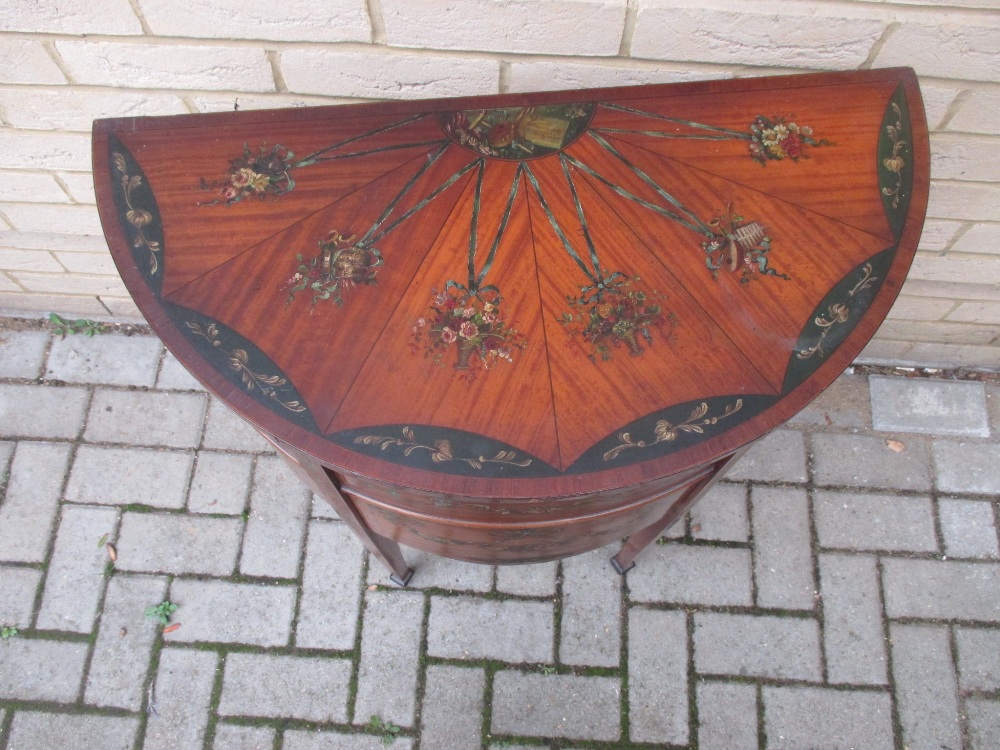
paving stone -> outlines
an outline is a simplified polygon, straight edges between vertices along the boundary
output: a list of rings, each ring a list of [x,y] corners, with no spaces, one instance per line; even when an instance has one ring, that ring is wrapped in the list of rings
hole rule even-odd
[[[310,524],[303,575],[295,640],[296,645],[303,648],[313,648],[349,650],[354,648],[360,603],[361,578],[364,558],[362,544],[344,524],[314,521]]]
[[[814,581],[809,518],[808,498],[805,489],[754,487],[751,492],[757,595],[757,606],[790,609],[812,609],[815,604],[816,585]]]
[[[948,627],[941,626],[906,625],[894,623],[890,626],[890,635],[897,704],[902,727],[904,744],[910,748],[929,747],[961,747],[962,743],[955,669],[952,662]]]
[[[550,562],[526,565],[505,565],[496,567],[496,587],[499,592],[516,595],[541,597],[554,596],[556,592],[556,580],[558,569],[558,562]]]
[[[202,451],[198,453],[194,474],[188,496],[187,510],[196,513],[239,515],[243,513],[247,505],[253,459],[251,456]]]
[[[494,659],[513,663],[526,662],[553,662],[554,607],[550,602],[520,601],[497,601],[468,597],[433,597],[428,627],[427,650],[429,655],[446,658],[467,659]]]
[[[218,656],[215,652],[167,647],[161,651],[152,696],[156,711],[151,711],[146,727],[143,750],[171,750],[182,747],[198,748],[202,747],[209,717],[209,709],[219,663]]]
[[[818,540],[821,547],[842,549],[929,552],[937,551],[938,547],[934,526],[933,503],[929,497],[905,497],[868,493],[851,493],[816,491],[814,498],[814,509]]]
[[[376,715],[399,726],[410,727],[414,726],[415,698],[420,656],[420,635],[423,612],[423,596],[415,592],[392,591],[388,592],[369,592],[366,596],[354,720],[361,724]]]
[[[63,480],[69,460],[70,450],[69,445],[22,442],[17,445],[10,467],[10,474],[3,503],[0,507],[0,560],[15,562],[44,562],[52,529],[55,523]]]
[[[108,561],[104,546],[97,542],[106,535],[113,540],[117,521],[117,510],[82,506],[64,506],[44,586],[44,592],[36,624],[37,628],[85,633],[92,632],[99,604],[107,581],[102,574]]]
[[[0,384],[0,436],[30,438],[74,438],[80,433],[90,393],[84,388],[31,385]]]
[[[98,389],[94,395],[84,436],[87,441],[98,442],[123,443],[146,446],[163,446],[177,448],[194,448],[199,444],[204,416],[206,396],[201,394],[129,391]]]
[[[802,433],[794,430],[776,430],[754,444],[748,451],[727,474],[727,478],[734,481],[752,480],[758,481],[805,482],[807,478],[805,441]]]
[[[931,483],[926,440],[907,435],[896,441],[904,444],[904,449],[899,452],[892,450],[886,443],[887,438],[876,436],[816,433],[811,436],[814,459],[814,473],[817,484],[826,485],[917,490],[930,491]]]
[[[245,726],[220,722],[216,727],[213,745],[213,750],[272,750],[274,745],[276,731],[273,727],[251,726]]]
[[[140,504],[155,507],[177,509],[183,508],[193,461],[192,454],[174,451],[128,448],[116,448],[82,445],[77,450],[65,495],[69,502],[115,505]]]
[[[441,665],[432,665],[427,668],[421,723],[421,745],[428,748],[481,748],[481,737],[485,674],[483,670]]]
[[[1000,557],[1000,549],[998,545],[997,528],[992,504],[987,501],[966,500],[950,498],[939,499],[938,506],[945,554],[949,557],[992,558]]]
[[[222,693],[218,711],[221,716],[252,716],[295,719],[325,722],[346,722],[348,693],[352,667],[350,660],[325,657],[304,657],[269,654],[231,653],[226,659]]]
[[[65,642],[53,640],[31,640],[20,635],[1,644],[3,658],[0,658],[0,700],[49,701],[67,703],[75,701],[78,695],[89,645],[82,642]]]
[[[867,378],[861,375],[843,374],[813,401],[789,420],[788,424],[794,426],[816,426],[823,427],[833,425],[842,428],[868,428],[871,424],[871,406]]]
[[[315,519],[321,519],[340,520],[339,516],[332,506],[327,501],[315,494],[312,494],[312,508],[311,517]]]
[[[171,620],[182,625],[179,629],[163,636],[167,642],[218,642],[265,646],[283,646],[288,643],[296,594],[295,587],[232,583],[217,581],[175,580],[171,586],[170,600],[180,606]]]
[[[210,397],[206,424],[202,444],[204,448],[223,450],[229,450],[252,453],[273,452],[273,449],[250,424],[237,415],[217,398]]]
[[[991,429],[996,436],[1000,430],[1000,386],[996,385],[986,385],[986,395],[987,407],[990,417]]]
[[[757,723],[757,702],[756,687],[747,684],[700,681],[697,686],[696,698],[698,706],[698,746],[700,750],[758,750]]]
[[[939,489],[945,492],[978,493],[995,495],[1000,493],[1000,461],[997,461],[998,447],[997,443],[979,443],[939,440],[933,444],[933,455]]]
[[[887,681],[885,645],[878,585],[878,575],[875,557],[856,555],[822,554],[819,561],[824,627],[824,645],[829,683],[884,685]]]
[[[244,575],[289,578],[297,578],[306,524],[309,518],[311,495],[280,457],[261,457],[257,461],[250,504],[250,514],[244,538],[240,570]]]
[[[57,714],[28,711],[18,711],[14,716],[8,746],[9,750],[31,749],[58,750],[78,750],[82,748],[99,748],[103,750],[131,750],[134,744],[139,722],[137,717]]]
[[[669,602],[714,605],[750,606],[752,602],[750,550],[740,549],[691,546],[671,543],[664,545],[654,545],[639,558],[636,568],[629,572],[627,582],[632,600],[639,602]]]
[[[722,675],[727,674],[782,679],[796,679],[817,681],[821,679],[819,630],[817,622],[811,618],[798,618],[729,614],[705,612],[695,614],[694,646],[696,667],[699,673]]]
[[[974,620],[989,622],[1000,622],[1000,566],[987,563],[884,558],[883,563],[883,578],[886,612],[890,618],[910,617],[923,618]]]
[[[879,431],[989,437],[989,430],[984,388],[982,383],[878,376],[874,375],[869,378],[874,429]]]
[[[636,607],[629,611],[628,673],[630,741],[686,745],[689,740],[688,720],[689,716],[687,675],[688,645],[686,617],[682,611],[658,611]]]
[[[7,483],[8,476],[7,475],[9,465],[13,455],[16,443],[12,441],[0,441],[0,480],[0,496]]]
[[[619,667],[621,651],[622,577],[609,572],[608,560],[616,551],[609,548],[602,548],[563,561],[564,577],[562,595],[562,609],[559,660],[562,664]]]
[[[35,569],[0,565],[0,625],[13,625],[23,629],[31,623],[34,611],[34,603],[39,584],[42,577],[42,571]]]
[[[171,352],[167,351],[164,355],[156,381],[157,389],[176,390],[190,390],[203,391],[204,389],[200,382],[183,366]]]
[[[408,549],[406,555],[408,563],[415,572],[409,586],[415,589],[438,588],[457,591],[486,592],[490,590],[492,585],[492,569],[488,566],[451,559],[415,550]],[[380,564],[375,563],[369,566],[368,579],[369,584],[393,585],[390,580],[390,571]]]
[[[971,742],[971,750],[994,750],[1000,746],[1000,701],[971,698],[966,701],[966,709],[969,735]]]
[[[991,692],[1000,690],[1000,629],[974,629],[957,627],[955,631],[958,653],[958,666],[960,678],[960,686],[964,690]]]
[[[848,691],[825,688],[799,687],[763,687],[763,696],[765,728],[768,748],[779,750],[892,750],[894,743],[889,693],[867,691]]]
[[[9,331],[0,335],[0,378],[16,378],[35,379],[40,375],[46,349],[49,339],[49,334],[42,331]]]
[[[132,576],[116,574],[109,583],[84,695],[85,703],[105,707],[113,707],[136,711],[141,708],[144,684],[154,643],[158,632],[157,623],[144,615],[146,607],[160,603],[166,599],[167,579],[162,577]]]
[[[513,735],[595,740],[617,740],[620,736],[620,679],[608,677],[588,677],[569,675],[546,675],[513,671],[501,671],[495,674],[491,733]]]
[[[746,542],[749,537],[749,525],[746,498],[746,487],[741,484],[718,483],[705,496],[700,499],[690,513],[691,527],[691,536],[696,539],[718,541]]]
[[[344,734],[332,732],[318,732],[310,730],[287,730],[284,734],[283,750],[385,750],[386,746],[380,737],[356,734]],[[408,738],[397,738],[389,747],[393,750],[412,750],[412,740]]]
[[[92,337],[74,336],[53,339],[45,374],[46,379],[75,383],[82,383],[127,386],[154,386],[162,345],[157,337],[149,336],[127,336],[106,334]]]
[[[241,519],[155,513],[124,513],[117,546],[118,558],[116,565],[119,570],[179,574],[230,575],[234,570],[239,549],[243,523]]]

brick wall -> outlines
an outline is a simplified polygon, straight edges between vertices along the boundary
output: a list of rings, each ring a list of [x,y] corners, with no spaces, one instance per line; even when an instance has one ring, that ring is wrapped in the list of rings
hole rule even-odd
[[[384,0],[283,0],[4,0],[0,5],[0,312],[32,316],[52,311],[82,317],[128,319],[138,315],[114,268],[100,229],[89,172],[89,131],[92,118],[230,110],[330,103],[361,99],[445,96],[911,65],[920,74],[932,135],[932,193],[921,248],[901,298],[864,356],[867,361],[1000,368],[1000,8],[997,0],[780,0]]]

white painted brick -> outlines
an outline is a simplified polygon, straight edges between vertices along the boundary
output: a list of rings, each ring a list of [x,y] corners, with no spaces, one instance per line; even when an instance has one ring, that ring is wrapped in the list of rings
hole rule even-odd
[[[49,232],[0,231],[0,247],[88,252],[108,251],[108,245],[103,235],[68,235]]]
[[[905,341],[934,341],[939,343],[984,345],[989,344],[1000,335],[1000,329],[993,325],[975,325],[965,322],[942,322],[895,320],[887,320],[880,326],[878,335],[887,339]],[[988,304],[986,303],[969,303],[973,304]],[[979,323],[978,320],[971,323]]]
[[[729,10],[734,6],[720,4],[714,9],[693,0],[652,0],[639,6],[632,46],[632,57],[738,64],[829,69],[854,69],[864,62],[886,27],[886,21],[875,18],[844,17],[841,6],[810,3],[753,4],[740,2],[738,11]]]
[[[0,312],[5,314],[18,313],[46,314],[52,312],[73,316],[78,318],[107,316],[107,311],[101,303],[93,296],[74,296],[51,294],[0,292]]]
[[[18,271],[62,273],[65,269],[49,252],[40,250],[29,250],[0,248],[0,269],[7,271]]]
[[[951,249],[953,252],[974,253],[980,253],[994,255],[1000,255],[1000,223],[992,224],[981,223],[972,226],[956,240]]]
[[[65,233],[93,234],[102,230],[96,206],[29,203],[0,203],[0,209],[14,226],[25,231],[38,231],[55,230]]]
[[[118,271],[110,253],[90,253],[56,252],[55,257],[68,272],[75,273],[118,276]]]
[[[992,9],[996,8],[996,0],[881,0],[890,4],[911,5],[935,5],[952,6],[969,8]]]
[[[5,168],[56,169],[64,169],[74,171],[88,171],[91,167],[90,135],[78,134],[34,133],[0,128],[0,162]]]
[[[96,197],[94,189],[93,177],[91,173],[77,172],[62,172],[58,174],[58,178],[66,187],[72,200],[79,203],[96,204]]]
[[[66,84],[66,78],[40,41],[12,38],[0,38],[0,83],[31,84]],[[0,13],[3,13],[4,6],[0,6]]]
[[[19,292],[23,289],[4,273],[0,272],[0,292]]]
[[[102,295],[98,297],[114,318],[123,320],[145,322],[145,320],[135,303],[131,297],[110,297]]]
[[[919,249],[929,251],[941,251],[946,250],[960,228],[964,226],[964,222],[929,218],[925,220],[919,243]]]
[[[50,174],[17,172],[0,170],[0,202],[29,202],[66,203],[70,202],[70,198]]]
[[[958,86],[934,83],[921,82],[920,87],[929,129],[934,130],[939,127],[950,107],[961,90]]]
[[[140,0],[141,11],[154,35],[163,36],[329,42],[352,41],[370,42],[371,31],[365,0],[335,0],[319,3],[308,0],[284,0],[280,2],[247,2],[240,0]]]
[[[960,366],[974,368],[1000,368],[1000,346],[949,345],[930,342],[916,343],[907,351],[904,361],[917,365],[924,366],[953,367]]]
[[[39,0],[29,2],[15,0],[0,4],[0,30],[7,31],[42,32],[66,34],[143,34],[141,25],[127,0],[101,0],[97,2],[90,0]]]
[[[1000,139],[988,137],[951,134],[935,134],[931,139],[931,173],[934,178],[994,182],[1000,181]]]
[[[932,77],[1000,81],[1000,67],[997,63],[997,56],[1000,52],[1000,20],[994,15],[979,14],[969,17],[952,14],[948,21],[932,24],[903,23],[886,39],[875,60],[876,67],[911,66],[921,75]]]
[[[388,53],[342,52],[331,49],[310,48],[281,52],[280,64],[284,79],[289,89],[296,92],[342,96],[403,99],[497,93],[499,76],[499,62],[444,56]]]
[[[1000,325],[1000,303],[976,302],[964,302],[953,312],[946,319],[950,321]],[[1000,329],[994,329],[995,336],[1000,336]]]
[[[271,66],[263,49],[181,45],[168,47],[156,44],[133,44],[101,42],[57,41],[56,48],[76,81],[83,84],[117,86],[127,88],[147,88],[270,91],[275,89]]]
[[[944,299],[927,299],[919,297],[900,295],[887,315],[888,319],[916,320],[921,321],[935,321],[943,319],[947,313],[951,311],[955,305],[955,301]]]
[[[73,89],[60,87],[50,89],[0,88],[0,107],[4,112],[8,121],[16,128],[47,130],[62,130],[90,132],[93,120],[98,118],[183,114],[189,111],[179,96],[168,94],[143,93],[123,91],[117,92],[95,92],[84,89]]]
[[[987,258],[946,255],[941,256],[917,252],[909,273],[911,278],[938,281],[993,285],[1000,284],[1000,258]]]
[[[929,216],[940,218],[961,219],[975,221],[1000,221],[1000,186],[988,184],[966,184],[955,182],[932,180],[927,212]]]
[[[731,76],[731,72],[724,68],[713,67],[697,68],[686,65],[658,65],[654,67],[637,67],[633,64],[613,66],[574,62],[548,61],[511,62],[509,85],[509,92],[522,92],[639,85],[725,78]]]
[[[39,274],[20,272],[11,273],[15,280],[31,292],[85,295],[96,295],[103,294],[120,297],[127,295],[127,291],[120,278],[109,276],[91,276],[80,274]]]
[[[933,298],[960,299],[990,301],[1000,301],[1000,288],[983,284],[967,284],[909,278],[903,288],[903,294]]]
[[[480,0],[381,0],[382,12],[389,45],[441,49],[483,50],[499,52],[589,55],[617,55],[624,28],[626,0],[549,0],[543,3],[532,0],[516,0],[504,2]]]
[[[947,130],[978,133],[1000,134],[1000,118],[996,117],[1000,109],[1000,90],[991,89],[970,92],[958,111],[948,124]]]
[[[856,359],[857,362],[866,363],[888,363],[900,361],[913,345],[910,341],[891,341],[875,338],[863,349]]]
[[[343,97],[328,97],[284,94],[258,95],[246,95],[242,94],[192,95],[189,99],[199,113],[218,112],[228,112],[237,110],[256,110],[330,105],[356,102],[357,100]]]

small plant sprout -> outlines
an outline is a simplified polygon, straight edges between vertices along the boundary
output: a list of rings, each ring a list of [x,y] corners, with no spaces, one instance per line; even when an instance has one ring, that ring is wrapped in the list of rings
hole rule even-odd
[[[556,671],[556,667],[549,665],[543,665],[541,668],[542,673],[546,675],[553,675]]]
[[[374,733],[381,735],[382,743],[386,745],[392,744],[402,729],[389,721],[384,720],[377,715],[373,715],[365,726],[366,729]]]
[[[178,609],[178,605],[168,601],[164,601],[157,605],[152,605],[146,608],[144,616],[156,619],[160,624],[165,626],[169,623],[171,615]]]
[[[7,641],[12,637],[17,635],[19,631],[17,627],[12,625],[8,626],[7,625],[0,627],[0,640]]]
[[[87,319],[67,320],[62,318],[56,313],[49,314],[49,322],[54,326],[54,331],[64,337],[68,334],[82,334],[88,337],[91,337],[105,330],[105,324]]]

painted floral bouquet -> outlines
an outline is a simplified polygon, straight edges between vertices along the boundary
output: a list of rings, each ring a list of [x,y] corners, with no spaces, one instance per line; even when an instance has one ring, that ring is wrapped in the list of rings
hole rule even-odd
[[[292,190],[296,184],[291,176],[291,169],[301,165],[293,163],[294,153],[278,143],[270,147],[262,143],[255,153],[248,144],[244,144],[243,155],[231,160],[227,179],[223,182],[209,183],[202,178],[201,189],[213,189],[219,191],[219,198],[203,205],[212,205],[224,202],[227,206],[255,196],[262,200],[269,197],[278,197]]]
[[[796,163],[800,158],[810,158],[805,148],[832,145],[830,141],[813,139],[812,127],[800,126],[784,117],[776,117],[772,119],[759,115],[750,125],[751,137],[749,148],[751,156],[754,160],[765,166],[768,161],[789,159]]]
[[[295,254],[298,265],[296,273],[287,281],[288,293],[286,304],[291,304],[297,293],[308,289],[312,291],[312,306],[323,300],[331,299],[338,306],[343,306],[343,291],[360,285],[373,286],[377,284],[376,271],[384,262],[378,249],[370,246],[363,247],[355,242],[355,235],[346,237],[334,229],[319,243],[320,253],[309,261],[305,260],[301,254]]]

